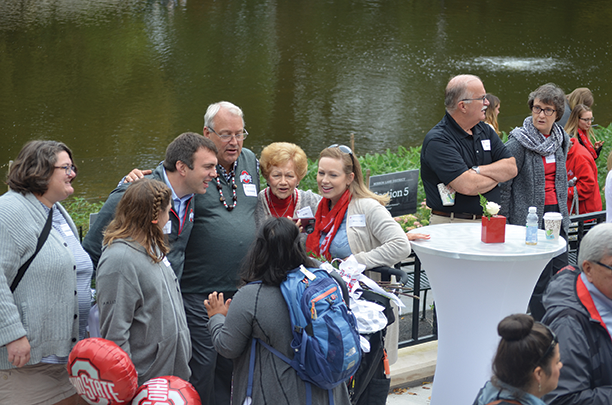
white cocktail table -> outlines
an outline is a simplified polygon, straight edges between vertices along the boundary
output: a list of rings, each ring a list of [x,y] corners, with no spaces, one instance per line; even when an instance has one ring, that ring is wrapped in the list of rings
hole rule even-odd
[[[497,325],[505,316],[515,313],[525,313],[533,290],[541,272],[549,261],[566,250],[566,242],[562,237],[557,240],[546,240],[544,230],[538,230],[538,244],[534,246],[525,245],[525,226],[506,225],[505,244],[485,244],[480,240],[481,228],[480,223],[463,224],[444,224],[428,226],[411,231],[431,235],[431,239],[411,242],[413,248],[419,258],[431,284],[438,320],[438,352],[436,370],[432,390],[431,405],[472,404],[479,390],[491,376],[491,365],[499,340]]]

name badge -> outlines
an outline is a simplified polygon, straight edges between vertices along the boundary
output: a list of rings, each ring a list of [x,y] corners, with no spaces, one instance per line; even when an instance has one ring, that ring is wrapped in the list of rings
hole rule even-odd
[[[194,213],[192,209],[189,214],[189,221],[192,222],[194,221]]]
[[[172,230],[172,222],[169,220],[164,226],[162,229],[162,232],[165,234],[170,234]]]
[[[245,195],[251,197],[257,197],[257,188],[255,184],[243,184],[243,190]]]
[[[165,255],[163,259],[162,260],[162,261],[167,267],[171,267],[171,265],[169,261]]]
[[[314,217],[312,210],[310,206],[306,206],[297,211],[297,218],[310,218]]]
[[[74,236],[74,234],[68,224],[62,224],[60,228],[65,235],[65,236],[69,237]]]
[[[545,159],[546,163],[549,164],[557,162],[556,161],[555,156],[553,153],[552,155],[546,156]]]
[[[486,139],[487,140],[481,140],[481,143],[484,151],[490,151],[491,149],[491,145],[490,140]]]
[[[355,215],[349,216],[348,221],[348,227],[365,227],[366,225],[365,215],[363,214],[358,214],[360,215]]]

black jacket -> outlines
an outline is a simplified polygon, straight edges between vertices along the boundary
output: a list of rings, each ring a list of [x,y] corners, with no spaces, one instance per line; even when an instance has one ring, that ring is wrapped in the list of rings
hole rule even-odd
[[[558,387],[542,398],[547,404],[556,405],[577,404],[602,405],[612,403],[612,340],[605,326],[600,321],[600,316],[586,287],[580,277],[580,272],[570,265],[556,275],[551,281],[545,293],[543,301],[546,311],[543,321],[558,335],[562,366]]]

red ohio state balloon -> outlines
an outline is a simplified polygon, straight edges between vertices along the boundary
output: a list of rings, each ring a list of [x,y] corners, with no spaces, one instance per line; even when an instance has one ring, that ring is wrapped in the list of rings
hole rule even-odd
[[[178,377],[172,376],[164,376],[151,379],[144,383],[138,390],[131,404],[134,405],[201,405],[201,400],[196,390],[190,383],[183,380]]]
[[[102,338],[88,338],[78,342],[70,353],[67,367],[71,383],[74,385],[79,395],[90,404],[112,405],[129,403],[138,388],[137,373],[133,364],[126,352],[113,342]]]

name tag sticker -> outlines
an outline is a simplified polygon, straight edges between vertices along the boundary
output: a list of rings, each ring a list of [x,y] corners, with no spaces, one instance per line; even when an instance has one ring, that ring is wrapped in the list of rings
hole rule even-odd
[[[481,143],[484,151],[490,151],[491,149],[491,145],[490,140],[486,139],[487,140],[481,140]]]
[[[168,221],[164,226],[162,230],[163,233],[166,234],[170,234],[172,230],[172,222],[170,221]]]
[[[243,190],[245,195],[251,197],[257,197],[257,188],[255,184],[243,184]]]
[[[74,236],[74,234],[71,229],[69,225],[67,224],[62,224],[61,227],[62,232],[68,237]]]
[[[312,210],[310,206],[307,206],[297,211],[297,218],[310,218],[314,217]]]
[[[363,214],[358,214],[360,215],[355,215],[349,216],[348,221],[348,227],[365,227],[366,225],[365,215]]]
[[[164,259],[163,257],[162,261],[167,267],[171,267],[171,265],[168,259],[166,259],[168,258],[164,256]]]
[[[555,156],[553,153],[552,155],[546,156],[545,159],[546,163],[549,164],[557,162],[556,161]]]

